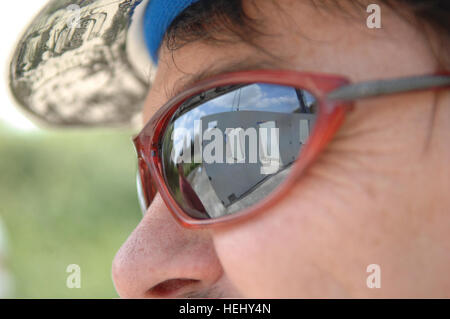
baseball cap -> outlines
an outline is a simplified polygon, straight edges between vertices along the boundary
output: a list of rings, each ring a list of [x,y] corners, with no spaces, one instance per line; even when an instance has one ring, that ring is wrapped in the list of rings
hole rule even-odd
[[[145,98],[150,87],[157,67],[158,51],[166,31],[175,18],[185,9],[197,0],[50,0],[35,17],[20,37],[14,50],[10,62],[9,83],[10,91],[19,108],[35,122],[41,126],[62,127],[138,127],[140,123],[140,115]]]

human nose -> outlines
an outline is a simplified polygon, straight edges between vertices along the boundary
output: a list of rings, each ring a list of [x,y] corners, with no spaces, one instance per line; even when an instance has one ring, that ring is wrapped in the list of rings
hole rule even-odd
[[[223,275],[223,271],[214,249],[212,239],[209,233],[203,230],[191,230],[181,227],[171,215],[158,193],[153,201],[146,214],[140,223],[120,249],[114,258],[112,270],[113,280],[118,294],[123,298],[171,298],[206,294]]]

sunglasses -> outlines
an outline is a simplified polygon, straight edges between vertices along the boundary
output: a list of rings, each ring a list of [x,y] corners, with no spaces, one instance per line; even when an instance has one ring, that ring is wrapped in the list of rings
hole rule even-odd
[[[446,89],[450,88],[450,76],[446,74],[413,77],[351,84],[346,78],[335,76],[283,70],[257,70],[224,74],[202,81],[172,99],[157,111],[134,141],[138,159],[138,196],[144,215],[158,191],[174,218],[184,227],[193,228],[209,227],[247,218],[272,206],[282,199],[334,136],[355,100],[413,91]]]

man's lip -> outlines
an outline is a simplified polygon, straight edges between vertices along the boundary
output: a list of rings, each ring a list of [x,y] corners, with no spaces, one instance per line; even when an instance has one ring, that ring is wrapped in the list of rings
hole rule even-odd
[[[147,291],[146,295],[151,298],[169,298],[180,297],[187,293],[191,293],[200,281],[192,279],[170,279],[172,280],[167,280],[158,284]]]

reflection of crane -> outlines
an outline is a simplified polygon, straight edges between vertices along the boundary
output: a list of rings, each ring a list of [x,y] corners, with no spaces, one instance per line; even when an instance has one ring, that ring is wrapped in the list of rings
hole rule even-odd
[[[240,104],[242,92],[242,88],[240,88],[236,90],[234,95],[233,98],[232,106],[232,110],[234,109],[235,105],[236,97],[237,99],[236,111],[239,111]]]
[[[309,109],[307,106],[304,93],[304,90],[299,89],[295,89],[300,105],[299,109],[294,112],[299,113],[310,113]]]

